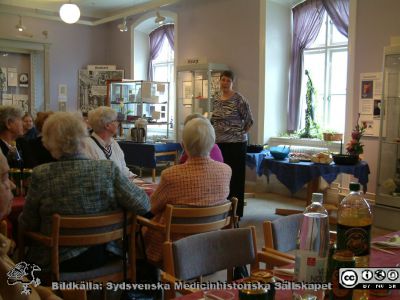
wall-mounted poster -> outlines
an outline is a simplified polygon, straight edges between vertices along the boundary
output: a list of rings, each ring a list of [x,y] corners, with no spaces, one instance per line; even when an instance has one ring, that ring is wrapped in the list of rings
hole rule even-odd
[[[5,67],[0,67],[0,91],[7,92],[7,68]]]
[[[79,96],[78,109],[82,111],[82,112],[86,112],[99,106],[104,106],[106,102],[107,92],[107,80],[122,80],[124,77],[124,70],[101,70],[97,71],[87,70],[79,70]]]
[[[373,73],[360,73],[360,96],[359,105],[360,121],[366,125],[365,136],[379,136],[380,126],[380,122],[382,90],[383,76],[381,72],[377,72]]]

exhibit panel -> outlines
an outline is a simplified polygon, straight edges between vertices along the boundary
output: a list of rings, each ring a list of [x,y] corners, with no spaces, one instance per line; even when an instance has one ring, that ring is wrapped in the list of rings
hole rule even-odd
[[[177,98],[176,106],[177,114],[177,135],[179,140],[181,138],[181,134],[186,116],[192,113],[199,113],[209,118],[213,109],[212,105],[213,101],[218,94],[220,89],[219,82],[220,76],[222,72],[229,69],[229,67],[223,64],[211,63],[205,64],[194,64],[182,65],[177,67],[177,88],[176,92]]]
[[[170,129],[173,125],[171,122],[171,117],[169,113],[169,82],[141,81],[128,80],[116,81],[111,80],[108,84],[107,89],[107,104],[118,112],[121,123],[121,129],[120,139],[131,139],[131,129],[137,125],[139,120],[146,123],[146,140],[158,141],[168,139]]]

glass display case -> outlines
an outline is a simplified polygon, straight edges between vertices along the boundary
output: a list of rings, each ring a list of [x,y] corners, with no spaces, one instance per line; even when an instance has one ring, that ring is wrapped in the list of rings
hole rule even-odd
[[[169,82],[140,81],[128,80],[111,81],[107,83],[107,104],[117,111],[120,114],[119,118],[122,119],[119,139],[130,139],[130,130],[134,125],[136,120],[140,118],[146,119],[148,123],[147,128],[147,140],[157,141],[163,139],[168,139],[169,135],[169,129],[171,125],[171,117],[169,113]]]
[[[385,47],[384,52],[384,70],[383,93],[380,113],[381,121],[379,143],[378,167],[376,197],[376,204],[374,210],[374,222],[376,226],[393,230],[398,230],[400,227],[400,46],[395,47]]]
[[[181,133],[186,116],[192,113],[199,113],[208,117],[213,110],[212,105],[214,97],[219,93],[219,78],[221,73],[225,70],[229,70],[228,66],[223,64],[209,63],[207,64],[196,64],[182,65],[177,67],[177,88],[176,92],[177,98],[176,106],[177,112],[177,132],[178,140],[181,140]]]

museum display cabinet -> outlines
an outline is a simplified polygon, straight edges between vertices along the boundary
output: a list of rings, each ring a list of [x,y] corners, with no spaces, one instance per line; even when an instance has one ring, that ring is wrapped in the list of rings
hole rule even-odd
[[[121,122],[120,139],[129,139],[131,130],[129,130],[135,126],[135,122],[140,118],[147,120],[147,140],[155,140],[168,139],[170,126],[172,126],[169,113],[169,82],[125,80],[110,80],[107,84],[107,104],[118,112]]]
[[[398,230],[400,227],[400,46],[384,47],[383,72],[383,93],[380,113],[381,120],[379,141],[378,170],[377,177],[376,204],[374,208],[374,225],[393,230]]]
[[[212,104],[214,99],[219,92],[219,79],[222,72],[229,69],[227,65],[214,63],[207,63],[205,64],[192,64],[182,65],[177,67],[177,88],[176,92],[177,98],[176,104],[177,128],[178,141],[181,137],[181,133],[186,116],[192,113],[199,113],[208,117],[211,117],[211,113],[213,109]]]

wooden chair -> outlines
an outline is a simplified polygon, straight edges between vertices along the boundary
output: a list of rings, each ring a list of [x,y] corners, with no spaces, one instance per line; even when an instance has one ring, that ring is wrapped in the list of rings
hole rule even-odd
[[[162,281],[169,284],[171,289],[165,291],[165,299],[173,299],[177,290],[184,295],[195,291],[194,290],[176,289],[175,283],[179,281],[186,281],[222,270],[227,270],[227,280],[231,283],[233,276],[233,268],[237,266],[251,265],[251,270],[258,270],[259,259],[258,259],[255,227],[214,231],[192,235],[173,242],[169,241],[165,242],[163,246],[163,252],[165,272],[162,273]]]
[[[98,215],[62,216],[54,214],[52,218],[52,228],[51,235],[47,236],[37,232],[20,232],[19,237],[19,258],[23,261],[23,256],[24,248],[28,241],[32,241],[50,248],[51,266],[50,276],[52,281],[84,281],[88,280],[98,282],[114,281],[115,282],[124,280],[124,271],[122,259],[117,256],[105,265],[94,269],[82,272],[60,272],[59,267],[59,247],[79,247],[99,245],[114,241],[122,240],[124,236],[123,223],[124,225],[124,213],[121,211],[108,214]],[[136,262],[135,249],[136,215],[134,213],[128,212],[126,215],[126,233],[128,241],[128,258],[126,272],[126,277],[131,281],[135,281],[136,275],[135,260]]]
[[[171,241],[174,234],[183,235],[189,235],[229,228],[233,228],[237,219],[236,215],[237,199],[233,197],[231,200],[221,205],[205,207],[185,207],[169,205],[166,206],[165,217],[165,224],[161,224],[140,216],[137,217],[138,225],[147,227],[152,230],[156,230],[163,233],[164,237],[164,241]],[[158,262],[148,261],[151,263],[160,267],[161,267]]]

